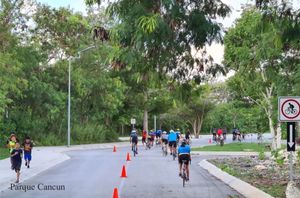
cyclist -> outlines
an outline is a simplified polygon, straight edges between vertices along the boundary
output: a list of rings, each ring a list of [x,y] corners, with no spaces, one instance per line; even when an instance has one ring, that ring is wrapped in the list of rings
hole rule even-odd
[[[188,128],[187,131],[185,135],[185,139],[187,140],[187,144],[189,144],[190,140],[191,137],[189,136],[191,136],[190,131]]]
[[[294,110],[294,105],[290,103],[288,103],[289,105],[289,107],[292,113]]]
[[[220,127],[217,131],[217,142],[219,142],[220,144],[221,138],[224,138],[222,137],[223,133],[223,129],[221,128]]]
[[[237,137],[237,129],[235,128],[234,127],[232,131],[233,137],[233,141],[235,141]]]
[[[191,160],[191,156],[190,154],[191,150],[189,145],[187,145],[187,143],[185,139],[184,139],[181,144],[179,148],[178,149],[178,153],[179,169],[179,175],[181,178],[182,174],[182,167],[183,161],[185,161],[187,176],[187,182],[189,179],[189,163]]]
[[[216,128],[213,128],[212,131],[213,137],[213,141],[216,142],[217,142],[217,138],[216,134],[217,132]]]
[[[146,142],[147,135],[147,131],[144,129],[142,133],[142,144],[144,145]]]
[[[172,130],[170,130],[170,132],[168,136],[168,140],[169,144],[170,152],[171,155],[176,152],[177,142],[177,137],[176,133]]]
[[[169,144],[168,143],[168,135],[166,131],[163,131],[161,139],[162,139],[162,143],[165,145]]]
[[[175,133],[176,133],[177,137],[177,144],[179,142],[181,135],[180,129],[177,129]]]
[[[133,151],[134,143],[136,146],[136,155],[138,152],[138,145],[137,147],[138,143],[138,135],[136,130],[134,129],[133,129],[130,135],[130,142],[132,147],[132,151]]]
[[[160,129],[156,131],[156,143],[158,144],[162,143],[160,142],[162,130],[161,131]]]
[[[241,133],[239,129],[236,129],[236,136],[238,141],[241,141]]]
[[[151,146],[153,146],[155,137],[156,135],[154,131],[155,130],[150,130],[150,132],[149,133]]]

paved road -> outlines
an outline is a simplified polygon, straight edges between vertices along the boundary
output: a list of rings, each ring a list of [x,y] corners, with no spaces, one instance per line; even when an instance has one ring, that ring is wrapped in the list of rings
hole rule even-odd
[[[130,162],[125,163],[126,153],[129,149],[129,147],[118,149],[118,152],[114,153],[110,150],[106,150],[72,151],[67,154],[72,158],[20,184],[24,187],[30,185],[35,186],[35,189],[25,192],[20,189],[8,189],[0,193],[0,198],[33,198],[37,197],[48,198],[56,197],[89,198],[99,197],[104,198],[111,198],[114,187],[118,187],[120,197],[125,198],[151,198],[155,197],[168,198],[179,198],[183,197],[198,198],[224,198],[232,196],[243,197],[226,185],[209,174],[209,173],[198,166],[198,162],[201,161],[201,157],[194,157],[192,163],[190,181],[187,186],[183,189],[181,179],[178,177],[177,162],[172,160],[170,156],[163,157],[158,147],[147,151],[141,148],[138,157],[134,158]],[[65,190],[61,190],[50,191],[37,189],[38,184],[51,185],[64,185]],[[126,163],[128,178],[124,179],[120,179],[121,167]],[[34,160],[32,165],[34,167]]]

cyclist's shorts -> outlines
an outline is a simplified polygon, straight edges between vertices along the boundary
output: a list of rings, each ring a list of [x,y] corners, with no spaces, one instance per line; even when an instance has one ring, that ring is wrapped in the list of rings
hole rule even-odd
[[[137,145],[138,141],[138,137],[137,136],[133,136],[135,137],[132,137],[132,143],[136,143]]]
[[[162,141],[164,144],[168,144],[168,140],[166,139],[162,139]]]
[[[156,138],[160,138],[161,136],[161,134],[156,134]]]
[[[170,141],[169,144],[170,147],[176,147],[177,146],[177,142],[175,141]]]
[[[182,164],[184,159],[186,162],[185,163],[187,166],[190,160],[190,158],[189,154],[183,154],[179,155],[179,156],[178,160],[180,164]]]

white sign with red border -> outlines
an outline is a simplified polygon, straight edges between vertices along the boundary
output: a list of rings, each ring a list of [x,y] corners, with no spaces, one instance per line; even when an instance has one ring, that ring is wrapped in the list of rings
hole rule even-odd
[[[278,98],[278,109],[279,121],[282,122],[293,122],[300,121],[300,96],[283,96]]]

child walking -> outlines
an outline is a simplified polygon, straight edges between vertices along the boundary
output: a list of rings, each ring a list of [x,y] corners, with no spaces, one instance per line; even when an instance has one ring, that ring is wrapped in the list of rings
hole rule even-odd
[[[12,151],[11,154],[12,169],[15,170],[15,171],[17,175],[16,183],[19,183],[20,173],[22,161],[22,154],[23,152],[21,148],[20,147],[20,143],[18,142],[16,142],[15,147]]]
[[[32,152],[33,144],[30,138],[30,137],[27,136],[25,139],[24,143],[23,144],[24,150],[24,154],[25,166],[27,166],[27,168],[30,168],[30,162],[32,158]]]

